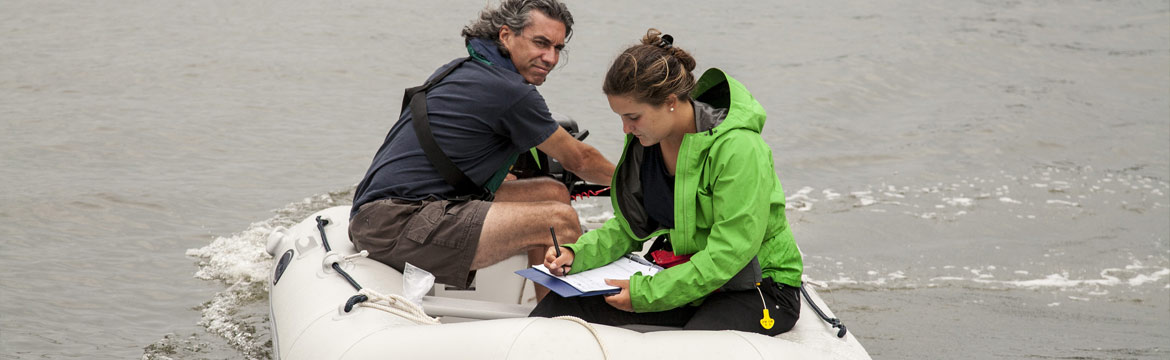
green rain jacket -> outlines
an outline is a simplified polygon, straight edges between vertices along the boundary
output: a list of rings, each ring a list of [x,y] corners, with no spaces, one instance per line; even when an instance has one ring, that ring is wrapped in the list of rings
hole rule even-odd
[[[622,157],[613,177],[611,195],[615,216],[598,229],[586,233],[574,244],[564,245],[574,251],[575,257],[571,272],[579,272],[605,265],[628,253],[642,250],[645,241],[667,233],[676,255],[694,254],[688,262],[660,271],[655,276],[634,275],[629,279],[632,304],[636,312],[664,311],[688,304],[697,305],[709,294],[720,287],[758,255],[763,276],[794,287],[800,287],[803,267],[801,255],[786,221],[783,189],[774,170],[771,148],[763,141],[760,133],[766,118],[765,111],[743,85],[720,70],[714,68],[704,72],[691,96],[696,100],[727,111],[726,117],[705,123],[696,107],[698,133],[685,134],[677,160],[674,196],[675,229],[649,228],[648,216],[642,204],[642,195],[639,173],[644,149],[632,135],[627,136]]]

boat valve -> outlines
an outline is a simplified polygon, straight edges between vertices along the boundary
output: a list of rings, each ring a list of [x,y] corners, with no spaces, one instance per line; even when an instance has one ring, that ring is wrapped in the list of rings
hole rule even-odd
[[[327,273],[333,270],[333,264],[343,265],[349,263],[352,259],[361,257],[362,258],[368,257],[369,252],[363,249],[361,252],[349,255],[342,255],[336,252],[331,251],[324,256],[322,263],[322,269]]]
[[[360,257],[363,258],[367,258],[369,254],[370,253],[366,250],[362,250],[362,251],[356,254],[348,255],[343,257],[342,260],[344,261],[348,261],[352,259]]]

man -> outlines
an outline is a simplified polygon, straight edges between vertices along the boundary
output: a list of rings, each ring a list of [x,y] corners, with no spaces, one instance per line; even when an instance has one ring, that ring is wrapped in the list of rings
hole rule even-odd
[[[535,86],[541,85],[557,63],[574,21],[565,5],[556,0],[504,0],[498,7],[485,9],[476,21],[462,29],[470,59],[458,59],[440,68],[430,79],[424,95],[413,96],[377,154],[355,194],[349,231],[356,248],[401,271],[406,262],[433,273],[439,283],[467,288],[474,278],[474,271],[527,251],[530,264],[542,264],[544,251],[553,243],[548,228],[553,227],[560,242],[573,243],[582,232],[565,186],[549,178],[521,179],[503,182],[507,170],[519,155],[534,146],[560,162],[566,169],[591,182],[609,184],[615,166],[594,148],[577,140],[555,122]],[[423,149],[430,137],[416,135],[415,111],[424,114],[436,145],[479,191],[469,191],[432,161],[435,155]],[[412,108],[419,99],[425,102],[425,110]],[[548,291],[540,288],[540,298]]]

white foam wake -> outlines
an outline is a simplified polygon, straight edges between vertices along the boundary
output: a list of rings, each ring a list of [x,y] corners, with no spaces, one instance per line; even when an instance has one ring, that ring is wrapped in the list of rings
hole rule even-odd
[[[272,260],[265,250],[267,237],[274,228],[292,226],[314,212],[330,207],[348,204],[352,196],[352,191],[341,191],[310,197],[275,211],[277,215],[264,221],[253,223],[244,231],[228,236],[217,237],[209,245],[196,249],[189,249],[186,254],[199,260],[199,268],[194,276],[204,280],[223,282],[227,287],[198,308],[202,313],[199,325],[204,326],[208,332],[219,335],[248,359],[271,359],[271,335],[268,328],[267,291],[266,281]]]
[[[1047,289],[1078,292],[1093,296],[1109,295],[1111,289],[1116,290],[1141,292],[1161,291],[1170,287],[1170,267],[1165,266],[1167,258],[1155,259],[1160,265],[1145,265],[1141,260],[1133,259],[1131,264],[1121,267],[1106,268],[1099,271],[1097,278],[1078,278],[1065,271],[1049,274],[1039,278],[1026,278],[1032,272],[1024,270],[1008,270],[993,266],[969,267],[944,266],[940,269],[934,268],[926,271],[949,273],[944,275],[928,276],[915,276],[912,270],[885,271],[869,270],[863,275],[851,275],[839,272],[835,279],[817,279],[807,274],[819,272],[815,269],[806,269],[806,280],[830,285],[847,286],[873,286],[887,288],[906,288],[935,287],[950,284],[966,282],[994,288],[1006,287],[1036,290]],[[1075,297],[1074,300],[1087,301],[1085,297]],[[1001,279],[1006,277],[1015,279]]]

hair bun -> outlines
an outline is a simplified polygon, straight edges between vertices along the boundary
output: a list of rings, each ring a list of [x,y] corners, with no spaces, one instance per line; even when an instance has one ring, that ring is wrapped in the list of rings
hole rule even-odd
[[[640,42],[644,45],[650,45],[657,46],[662,41],[661,38],[662,32],[654,28],[650,28]]]
[[[681,65],[689,72],[694,71],[696,66],[696,62],[692,56],[684,50],[673,46],[674,38],[668,34],[664,34],[659,30],[654,28],[650,28],[640,42],[644,45],[654,46],[665,50],[666,54],[671,56],[678,60]]]

